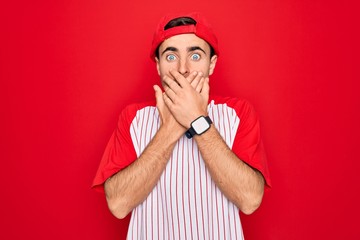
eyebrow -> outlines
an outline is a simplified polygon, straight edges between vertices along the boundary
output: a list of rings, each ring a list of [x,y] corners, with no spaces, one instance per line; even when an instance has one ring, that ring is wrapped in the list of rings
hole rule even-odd
[[[198,50],[202,51],[206,56],[206,53],[201,47],[197,46],[193,46],[186,49],[188,50],[186,51],[190,52]]]
[[[206,56],[206,53],[201,47],[197,46],[190,46],[192,47],[188,47],[187,50],[188,52],[192,52],[198,50],[202,51]],[[168,47],[160,54],[162,55],[166,52],[170,51],[174,52],[178,52],[179,50],[177,48],[173,47]]]
[[[161,54],[162,56],[165,52],[169,51],[176,52],[178,52],[178,49],[174,47],[167,47]]]

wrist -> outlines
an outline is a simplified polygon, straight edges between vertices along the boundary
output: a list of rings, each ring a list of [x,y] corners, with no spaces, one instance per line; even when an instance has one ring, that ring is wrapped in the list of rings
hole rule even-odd
[[[162,139],[166,139],[167,142],[172,143],[176,143],[186,131],[186,130],[182,125],[178,124],[176,126],[168,124],[162,124],[159,129],[158,132],[158,134],[160,134],[162,138]]]

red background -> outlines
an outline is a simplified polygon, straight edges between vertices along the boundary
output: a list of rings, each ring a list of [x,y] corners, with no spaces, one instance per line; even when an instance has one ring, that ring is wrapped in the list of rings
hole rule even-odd
[[[360,191],[358,176],[360,165],[357,152],[360,132],[359,93],[359,34],[358,8],[355,3],[344,1],[265,1],[167,1],[42,1],[2,2],[0,6],[0,79],[1,135],[0,152],[1,212],[0,239],[124,239],[128,220],[121,221],[110,215],[103,195],[90,190],[90,186],[106,144],[116,124],[118,115],[123,107],[130,102],[153,99],[152,85],[158,82],[155,66],[148,56],[152,35],[159,18],[167,12],[195,10],[203,12],[212,24],[220,41],[221,55],[211,83],[212,94],[241,96],[252,102],[260,116],[273,184],[273,189],[265,195],[263,203],[259,210],[251,216],[242,216],[246,239],[360,239],[358,226]]]

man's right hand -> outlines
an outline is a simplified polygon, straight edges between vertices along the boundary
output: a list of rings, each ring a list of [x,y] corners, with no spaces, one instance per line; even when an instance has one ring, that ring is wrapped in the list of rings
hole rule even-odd
[[[167,107],[172,114],[179,123],[186,128],[189,128],[192,121],[198,117],[202,115],[207,116],[207,108],[209,96],[209,90],[208,77],[203,78],[203,73],[199,72],[197,77],[191,82],[180,73],[177,71],[170,71],[171,77],[165,75],[163,78],[163,81],[165,93],[164,98],[164,102]],[[197,83],[197,79],[200,79],[199,83]]]
[[[156,102],[156,106],[159,112],[161,123],[161,128],[163,128],[174,137],[175,137],[177,141],[185,132],[187,130],[180,124],[179,124],[173,116],[164,102],[163,95],[164,94],[161,89],[158,85],[154,85],[155,94]]]
[[[178,139],[184,134],[187,129],[182,126],[174,117],[166,105],[164,101],[164,94],[165,94],[158,85],[154,85],[155,95],[156,101],[156,105],[158,109],[160,117],[161,122],[161,126],[167,131],[171,132],[173,136],[178,138],[176,139]],[[197,92],[201,92],[202,89],[205,82],[205,78],[204,78],[202,73],[194,71],[186,77],[186,79],[190,84]]]

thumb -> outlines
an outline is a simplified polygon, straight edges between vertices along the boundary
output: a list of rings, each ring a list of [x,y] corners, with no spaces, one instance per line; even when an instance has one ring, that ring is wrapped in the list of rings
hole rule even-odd
[[[162,106],[163,104],[163,94],[161,89],[158,85],[154,85],[153,87],[155,92],[156,103],[158,106]]]

